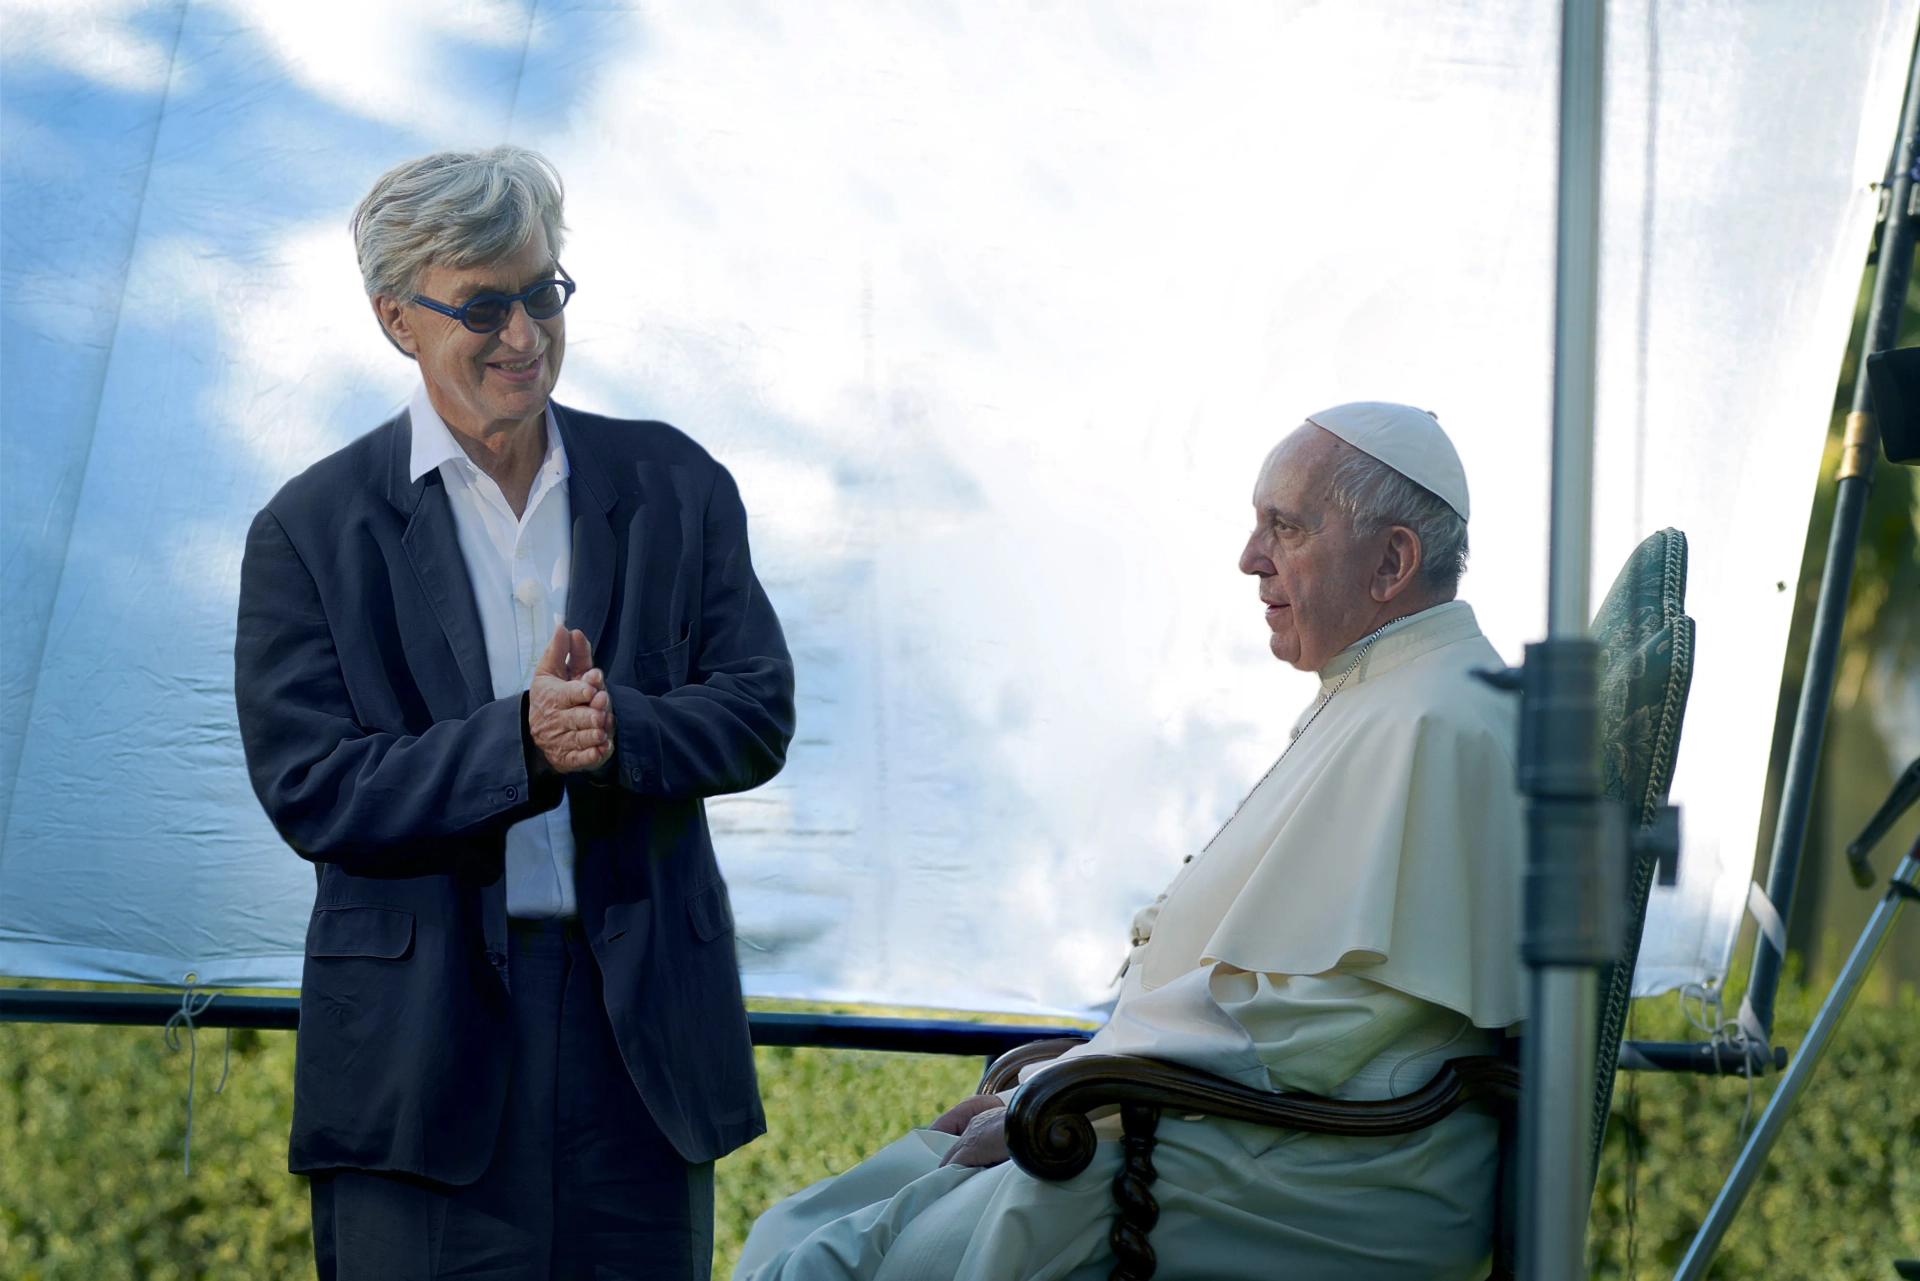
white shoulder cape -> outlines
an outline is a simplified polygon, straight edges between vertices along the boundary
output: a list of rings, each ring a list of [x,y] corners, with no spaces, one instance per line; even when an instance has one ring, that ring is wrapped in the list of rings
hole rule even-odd
[[[1518,940],[1525,836],[1523,802],[1514,785],[1517,696],[1496,691],[1470,673],[1503,665],[1464,602],[1450,602],[1397,622],[1364,652],[1353,646],[1322,670],[1323,692],[1352,672],[1292,745],[1205,850],[1181,870],[1151,920],[1151,936],[1133,958],[1142,988],[1149,991],[1215,961],[1260,973],[1309,975],[1339,968],[1466,1015],[1480,1028],[1504,1027],[1522,1018]]]

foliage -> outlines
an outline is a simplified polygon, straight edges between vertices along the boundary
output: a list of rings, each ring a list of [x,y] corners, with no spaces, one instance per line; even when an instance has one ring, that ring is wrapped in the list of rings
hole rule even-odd
[[[1796,1107],[1716,1258],[1714,1277],[1893,1278],[1892,1259],[1920,1256],[1920,1055],[1920,1000],[1908,985],[1890,1006],[1856,1002]],[[1740,1078],[1625,1073],[1616,1092],[1589,1228],[1594,1278],[1670,1278],[1739,1151],[1747,1084]],[[1780,986],[1776,1041],[1796,1047],[1825,991],[1810,990],[1789,978]],[[1681,1040],[1691,1032],[1674,996],[1637,1001],[1631,1037]],[[1638,1140],[1637,1211],[1631,1232],[1637,1266],[1628,1273],[1629,1217],[1626,1204],[1627,1144]],[[1755,1081],[1751,1116],[1758,1119],[1777,1077]]]
[[[221,1033],[201,1032],[192,1177],[180,1169],[187,1055],[167,1053],[156,1029],[0,1023],[0,1278],[40,1281],[190,1278],[251,1281],[312,1276],[304,1183],[283,1171],[293,1069],[291,1034],[236,1032],[231,1080],[219,1096]],[[1920,1254],[1920,1055],[1920,1001],[1907,989],[1895,1005],[1854,1007],[1725,1246],[1716,1276],[1891,1277],[1890,1258]],[[846,1167],[970,1091],[981,1066],[976,1059],[805,1049],[763,1049],[756,1055],[772,1128],[769,1135],[721,1162],[716,1189],[716,1278],[726,1278],[754,1216],[779,1197]],[[1639,1135],[1636,1278],[1669,1276],[1736,1153],[1745,1085],[1739,1080],[1643,1075],[1618,1091],[1594,1209],[1592,1237],[1596,1278],[1626,1277],[1625,1140]],[[1671,997],[1639,1003],[1635,1036],[1682,1037],[1687,1029]],[[1819,996],[1788,982],[1779,1000],[1782,1037],[1795,1044]],[[1755,1115],[1772,1085],[1756,1082]]]
[[[200,1031],[191,1177],[181,1169],[188,1054],[167,1052],[158,1029],[0,1022],[0,1277],[12,1281],[185,1281],[262,1281],[313,1276],[305,1182],[285,1172],[293,1061],[293,1035],[236,1031],[229,1082],[219,1096],[223,1033]],[[772,1132],[721,1163],[716,1186],[716,1277],[725,1278],[755,1216],[778,1197],[853,1164],[913,1124],[923,1124],[973,1088],[982,1066],[979,1059],[807,1049],[762,1049],[756,1054]]]
[[[292,1035],[235,1031],[230,1078],[218,1097],[224,1033],[199,1031],[192,1175],[181,1170],[188,1053],[169,1054],[158,1029],[36,1024],[0,1024],[0,1276],[20,1281],[223,1278],[311,1277],[312,1267],[304,1183],[285,1173],[286,1139],[291,1115]]]

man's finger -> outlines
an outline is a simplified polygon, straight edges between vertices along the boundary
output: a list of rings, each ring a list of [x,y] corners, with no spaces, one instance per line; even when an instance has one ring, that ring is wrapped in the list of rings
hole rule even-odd
[[[573,772],[596,768],[606,760],[610,754],[610,749],[603,748],[595,750],[568,750],[548,754],[548,761],[560,772]]]
[[[583,631],[575,629],[569,635],[569,675],[576,680],[580,679],[593,667],[591,645]]]
[[[591,729],[603,731],[606,727],[606,714],[584,705],[555,709],[549,718],[544,718],[539,730],[549,730],[555,733],[572,732]]]
[[[570,654],[570,643],[565,627],[557,624],[545,650],[535,666],[535,673],[565,679],[568,674],[566,668]]]
[[[585,682],[566,680],[560,677],[537,674],[532,690],[535,700],[543,705],[550,704],[563,708],[590,703],[595,695],[595,690]]]
[[[989,1167],[1008,1160],[1004,1123],[1007,1110],[1003,1107],[989,1110],[973,1117],[958,1139],[942,1158],[941,1165],[955,1164],[972,1167]]]
[[[938,1132],[959,1136],[977,1115],[1006,1105],[998,1096],[990,1093],[970,1096],[947,1110],[928,1127]]]

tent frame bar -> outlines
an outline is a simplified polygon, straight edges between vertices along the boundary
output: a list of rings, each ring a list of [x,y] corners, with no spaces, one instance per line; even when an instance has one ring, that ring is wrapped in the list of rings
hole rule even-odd
[[[749,1010],[747,1017],[755,1046],[808,1046],[881,1051],[993,1057],[1031,1041],[1066,1037],[1086,1039],[1093,1030],[1085,1026],[993,1023],[846,1014]],[[10,988],[0,988],[0,1021],[147,1026],[162,1026],[182,1009],[182,994],[167,991]],[[191,1020],[197,1027],[296,1030],[299,1022],[299,997],[220,994]],[[196,1000],[215,994],[208,989],[196,989]]]
[[[1041,1040],[1090,1036],[1093,1029],[1079,1025],[1005,1024],[883,1016],[749,1010],[748,1019],[754,1043],[761,1046],[805,1046],[876,1051],[995,1057],[1023,1044]],[[87,1025],[162,1026],[181,1009],[180,993],[139,989],[89,990],[0,987],[0,1022],[36,1022]],[[221,992],[192,1020],[197,1027],[295,1031],[299,1021],[299,997],[243,995]],[[1714,1053],[1710,1044],[1630,1041],[1622,1043],[1620,1069],[1739,1076],[1743,1070],[1738,1056]],[[202,988],[196,993],[203,998],[216,990]]]

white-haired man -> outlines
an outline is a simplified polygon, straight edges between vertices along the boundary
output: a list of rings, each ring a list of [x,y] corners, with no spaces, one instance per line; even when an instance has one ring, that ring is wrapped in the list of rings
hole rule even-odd
[[[409,408],[288,483],[254,520],[243,561],[234,682],[250,775],[269,818],[319,875],[302,986],[290,1168],[311,1176],[315,1256],[322,1281],[441,1278],[705,1278],[711,1269],[712,1161],[764,1131],[725,890],[713,856],[701,798],[754,786],[777,773],[794,727],[792,668],[779,624],[751,568],[742,502],[725,468],[666,424],[612,420],[555,404],[572,280],[560,266],[563,224],[559,175],[535,152],[502,147],[412,160],[383,174],[352,217],[362,279],[385,336],[420,368]]]
[[[1489,1051],[1520,1015],[1517,937],[1524,812],[1513,781],[1514,708],[1471,674],[1500,662],[1455,591],[1466,557],[1467,482],[1456,452],[1432,415],[1404,406],[1362,402],[1316,413],[1269,454],[1253,491],[1254,525],[1238,567],[1258,579],[1274,656],[1321,677],[1321,696],[1297,720],[1290,745],[1217,836],[1136,919],[1121,991],[1109,1024],[1072,1055],[1132,1054],[1185,1063],[1251,1086],[1353,1098],[1397,1097],[1423,1086],[1447,1058]],[[1421,1133],[1377,1140],[1319,1136],[1202,1119],[1162,1118],[1154,1158],[1160,1218],[1152,1234],[1161,1281],[1429,1280],[1484,1277],[1491,1244],[1498,1123],[1465,1109]],[[1004,1099],[977,1095],[843,1175],[798,1192],[763,1215],[747,1243],[735,1280],[1091,1281],[1108,1276],[1117,1144],[1105,1142],[1089,1171],[1064,1184],[1041,1183],[1005,1161]]]

